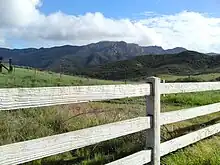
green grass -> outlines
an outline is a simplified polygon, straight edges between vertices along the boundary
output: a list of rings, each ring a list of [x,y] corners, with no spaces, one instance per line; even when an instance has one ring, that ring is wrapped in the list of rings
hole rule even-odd
[[[137,98],[131,98],[101,102],[86,103],[39,108],[34,108],[22,110],[0,112],[0,145],[33,139],[66,132],[112,122],[128,119],[141,116],[145,116],[145,110],[146,108],[144,96]],[[138,133],[115,139],[80,149],[27,163],[26,164],[45,165],[54,164],[52,165],[87,164],[91,165],[99,164],[103,164],[129,155],[144,149],[145,139],[145,132]],[[14,75],[0,74],[0,87],[23,87],[65,85],[85,85],[118,83],[120,82],[102,81],[92,79],[88,81],[87,79],[78,77],[64,76],[60,79],[58,74],[43,72],[36,73],[32,70],[16,69]],[[219,164],[220,156],[220,137],[217,135],[207,139],[168,155],[162,158],[162,164],[166,165],[199,164],[203,165],[210,164]],[[161,109],[163,112],[204,105],[220,102],[220,91],[206,92],[183,94],[174,94],[163,97],[161,101],[162,105]],[[209,115],[164,126],[161,128],[162,136],[161,134],[162,141],[177,137],[206,126],[220,122],[220,112]],[[34,78],[35,84],[28,81]],[[56,83],[58,78],[61,83]],[[26,77],[31,77],[28,79],[23,79]],[[7,84],[10,80],[11,84]],[[13,77],[15,80],[11,81]]]
[[[211,138],[206,140],[201,141],[191,146],[184,149],[182,149],[162,159],[162,164],[170,164],[181,165],[185,164],[190,165],[219,165],[220,159],[220,154],[219,150],[220,146],[220,137],[215,136]]]
[[[3,74],[0,74],[0,87],[33,87],[54,86],[64,86],[77,85],[75,86],[84,85],[98,85],[103,84],[101,85],[110,84],[118,84],[122,82],[112,81],[100,80],[88,78],[78,77],[80,76],[75,76],[61,75],[56,73],[44,71],[39,71],[32,69],[15,68],[14,72],[10,74],[6,73],[8,72],[3,72]]]
[[[193,75],[192,75],[189,77],[201,79],[205,81],[210,81],[219,77],[220,77],[220,73],[211,73],[207,74]],[[160,78],[168,81],[176,81],[174,80],[182,78],[186,78],[189,76],[182,76],[172,75],[162,74],[164,75],[159,75]]]

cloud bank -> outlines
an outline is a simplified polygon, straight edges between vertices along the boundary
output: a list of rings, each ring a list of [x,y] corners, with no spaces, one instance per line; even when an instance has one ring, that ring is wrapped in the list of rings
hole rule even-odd
[[[49,46],[66,44],[79,45],[105,40],[118,41],[123,41],[136,43],[147,46],[152,45],[158,45],[164,48],[171,48],[179,46],[192,50],[204,52],[220,52],[220,18],[213,17],[207,14],[199,13],[195,12],[183,11],[174,15],[166,15],[156,14],[152,12],[146,12],[146,17],[139,20],[132,20],[128,18],[122,19],[114,19],[105,17],[102,13],[98,12],[94,13],[87,13],[84,15],[69,15],[59,11],[46,15],[39,10],[39,7],[44,4],[39,0],[0,0],[0,45],[10,45],[13,40],[22,40],[24,43],[31,44],[30,46]]]

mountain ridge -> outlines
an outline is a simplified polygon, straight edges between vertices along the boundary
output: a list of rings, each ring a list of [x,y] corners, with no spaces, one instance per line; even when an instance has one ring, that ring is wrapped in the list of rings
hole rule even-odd
[[[134,43],[127,43],[123,41],[100,41],[100,42],[88,44],[89,45],[78,46],[70,45],[56,46],[49,48],[34,48],[16,49],[0,48],[0,56],[6,59],[11,58],[13,59],[13,63],[17,65],[29,66],[44,69],[49,69],[58,70],[60,64],[65,65],[65,67],[69,66],[76,67],[84,67],[97,65],[101,65],[105,64],[109,62],[113,62],[123,60],[130,59],[140,55],[159,54],[170,54],[182,52],[187,50],[184,48],[180,48],[180,47],[172,49],[168,49],[166,50],[159,46],[140,46]]]
[[[104,79],[112,77],[112,79],[122,79],[124,75],[124,71],[126,67],[132,76],[135,77],[135,72],[140,76],[144,76],[143,74],[149,75],[150,73],[154,74],[161,73],[179,73],[183,74],[190,73],[194,73],[202,70],[201,66],[208,68],[214,68],[210,65],[210,61],[217,66],[216,60],[220,62],[218,54],[205,54],[194,51],[189,51],[182,47],[178,47],[171,49],[164,49],[159,46],[140,46],[134,43],[127,43],[123,41],[114,42],[110,41],[101,41],[101,42],[80,46],[65,45],[61,46],[56,46],[49,48],[36,48],[14,49],[0,48],[0,55],[7,60],[8,58],[12,58],[15,65],[26,66],[32,67],[44,70],[48,70],[70,74],[80,74],[96,78],[100,78]],[[112,74],[114,67],[119,70],[112,76],[107,76]],[[199,66],[199,69],[194,67]],[[110,70],[107,69],[109,66]]]

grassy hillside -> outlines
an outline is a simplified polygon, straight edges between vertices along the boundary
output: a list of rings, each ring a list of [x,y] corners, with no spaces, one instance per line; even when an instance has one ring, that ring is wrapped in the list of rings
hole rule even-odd
[[[195,79],[193,80],[202,81],[219,81],[220,73],[209,73],[205,74],[193,75],[189,77],[190,76],[182,76],[174,75],[164,74],[158,75],[160,78],[166,80],[168,82],[176,81],[181,80],[187,79],[191,80]]]
[[[94,78],[100,79],[119,80],[123,80],[125,79],[134,81],[145,80],[149,76],[153,75],[170,74],[179,76],[196,75],[203,73],[211,73],[220,72],[220,55],[213,56],[192,51],[183,51],[184,49],[179,48],[175,50],[164,51],[161,47],[140,47],[134,44],[127,44],[123,42],[101,42],[96,44],[92,44],[80,47],[67,46],[42,49],[9,50],[0,50],[0,55],[5,55],[5,60],[9,57],[12,57],[14,64],[29,66],[46,70],[50,70],[56,72],[62,72],[71,75],[83,75]],[[155,54],[153,50],[157,50]],[[177,54],[172,53],[182,52]],[[170,52],[170,54],[166,53]],[[10,54],[10,56],[6,55]]]
[[[153,55],[139,56],[134,58],[130,60],[120,61],[96,67],[92,67],[88,69],[86,68],[82,71],[78,73],[81,74],[88,75],[88,76],[102,79],[123,80],[123,79],[136,80],[144,80],[146,77],[154,75],[167,74],[183,76],[192,75],[197,75],[203,73],[210,73],[219,72],[220,64],[219,66],[220,60],[220,56],[211,56],[196,52],[191,51],[187,51],[178,54],[162,55]]]
[[[22,110],[0,112],[0,145],[32,139],[71,131],[79,129],[93,126],[122,120],[141,116],[145,116],[146,105],[143,97],[134,98],[88,103],[67,105],[39,108],[34,108]],[[141,132],[87,147],[69,152],[34,161],[26,164],[35,165],[70,165],[74,164],[79,165],[99,165],[113,160],[118,159],[144,149],[145,139],[145,132]],[[53,73],[39,72],[36,75],[34,71],[21,69],[17,69],[13,75],[0,74],[1,87],[24,87],[37,86],[66,85],[75,85],[94,84],[108,84],[114,82],[108,81],[90,80],[90,82],[86,79],[77,77],[63,76],[60,80],[58,75]],[[196,165],[205,165],[209,164],[216,165],[220,162],[220,151],[219,134],[210,138],[178,151],[162,158],[162,165],[181,165],[185,164]],[[162,98],[162,111],[171,111],[184,108],[197,106],[220,102],[220,94],[218,90],[214,92],[205,92],[197,93],[168,95]],[[164,126],[161,128],[162,136],[162,141],[168,140],[209,125],[220,122],[220,113],[216,113],[210,115]],[[35,83],[29,83],[32,78]]]
[[[33,87],[54,86],[64,86],[77,85],[77,86],[81,85],[85,85],[112,84],[116,84],[121,82],[109,81],[102,80],[87,78],[80,77],[78,76],[74,76],[62,75],[55,73],[46,71],[44,72],[33,69],[15,68],[16,69],[12,72],[14,73],[8,74],[4,69],[4,71],[0,76],[0,87]]]

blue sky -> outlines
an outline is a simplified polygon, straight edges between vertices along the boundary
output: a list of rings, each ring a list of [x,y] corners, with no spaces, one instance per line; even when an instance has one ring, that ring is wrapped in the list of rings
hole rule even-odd
[[[52,12],[60,10],[68,14],[78,15],[87,13],[88,12],[99,12],[103,13],[106,17],[121,18],[131,18],[135,15],[141,13],[148,12],[146,11],[151,11],[162,14],[174,14],[186,10],[197,12],[208,13],[212,13],[216,16],[220,16],[220,0],[64,0],[66,1],[57,0],[53,1],[49,0],[44,0],[43,3],[44,5],[39,9],[44,13],[48,14]]]
[[[18,48],[37,47],[48,47],[64,45],[84,45],[105,40],[114,41],[123,41],[131,43],[136,43],[143,46],[150,46],[154,45],[161,46],[166,49],[177,47],[183,47],[187,49],[203,52],[220,52],[220,0],[107,0],[24,0],[0,0],[0,47]]]

